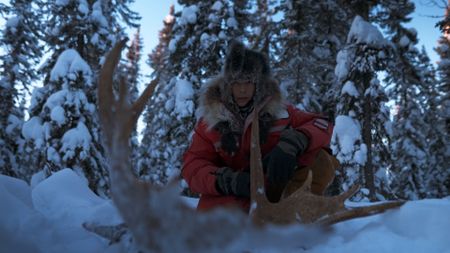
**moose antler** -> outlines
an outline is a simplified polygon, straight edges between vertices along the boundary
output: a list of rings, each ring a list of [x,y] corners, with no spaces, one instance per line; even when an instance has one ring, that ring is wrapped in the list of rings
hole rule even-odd
[[[312,172],[310,170],[303,186],[290,195],[282,199],[277,203],[269,202],[265,194],[263,173],[261,161],[259,134],[258,112],[255,111],[252,127],[251,158],[250,164],[251,182],[251,208],[250,213],[252,218],[255,223],[260,224],[274,223],[279,224],[289,224],[296,223],[309,224],[311,223],[328,225],[354,218],[367,216],[381,213],[387,210],[401,206],[405,202],[399,201],[389,202],[370,206],[353,208],[347,208],[344,204],[345,200],[349,198],[359,190],[359,186],[354,186],[346,192],[338,196],[328,197],[316,195],[311,193]]]

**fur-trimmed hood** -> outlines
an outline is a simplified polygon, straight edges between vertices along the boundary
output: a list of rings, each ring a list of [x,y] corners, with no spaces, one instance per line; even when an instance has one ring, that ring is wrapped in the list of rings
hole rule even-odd
[[[260,141],[264,144],[270,128],[276,119],[288,116],[285,103],[283,101],[278,82],[272,78],[268,61],[266,56],[258,52],[246,48],[242,43],[236,42],[232,42],[221,74],[207,83],[201,93],[200,98],[200,104],[197,114],[197,119],[201,118],[207,125],[209,130],[214,129],[220,132],[221,136],[221,146],[230,153],[235,152],[238,148],[238,137],[243,134],[247,118],[252,109],[259,112],[260,132]],[[234,101],[232,91],[232,84],[235,82],[251,82],[255,84],[255,92],[249,105],[244,108],[240,108]]]
[[[247,119],[243,117],[239,112],[239,107],[233,101],[232,97],[224,97],[222,92],[225,80],[220,76],[208,82],[200,96],[200,105],[197,114],[198,119],[202,119],[206,123],[208,131],[214,129],[221,134],[220,144],[223,150],[232,154],[239,150],[239,138],[244,133]],[[270,130],[275,120],[289,117],[287,109],[287,105],[283,100],[277,83],[273,80],[269,80],[264,84],[270,86],[258,91],[264,90],[268,92],[264,94],[259,94],[262,100],[253,99],[253,110],[259,111],[260,141],[263,145],[266,141]]]
[[[197,113],[197,117],[198,119],[202,118],[204,122],[208,125],[208,129],[214,128],[219,122],[228,122],[233,132],[242,132],[243,122],[238,116],[239,107],[234,103],[231,92],[231,87],[227,87],[225,79],[222,74],[206,83],[199,97],[199,107]],[[271,120],[288,117],[287,116],[286,104],[283,99],[277,82],[271,79],[262,84],[264,88],[256,89],[254,101],[254,108],[260,108],[260,117],[270,117]]]
[[[198,116],[203,118],[209,128],[216,127],[219,122],[227,122],[232,132],[238,133],[242,132],[245,119],[242,115],[242,110],[234,101],[231,86],[233,82],[240,81],[249,81],[255,83],[255,93],[252,100],[253,108],[257,108],[260,113],[260,118],[264,118],[267,120],[272,120],[278,117],[285,111],[279,86],[277,81],[273,79],[271,73],[267,57],[263,53],[248,49],[241,43],[237,41],[233,41],[230,46],[228,54],[226,58],[223,70],[221,74],[207,83],[200,97],[200,107],[198,112]]]

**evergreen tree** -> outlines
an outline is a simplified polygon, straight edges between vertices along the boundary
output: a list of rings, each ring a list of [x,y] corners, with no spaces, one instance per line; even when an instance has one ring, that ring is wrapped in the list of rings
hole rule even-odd
[[[195,89],[199,89],[204,78],[210,77],[220,72],[223,60],[227,47],[229,41],[233,38],[242,39],[243,31],[238,30],[239,26],[235,17],[233,5],[231,2],[219,0],[215,1],[194,1],[195,3],[188,1],[180,0],[179,3],[184,5],[182,11],[176,14],[177,20],[176,24],[174,25],[172,39],[169,44],[170,56],[170,63],[175,64],[172,68],[172,75],[176,75],[190,82],[194,85]]]
[[[450,130],[450,53],[450,5],[447,4],[444,18],[437,24],[443,34],[438,41],[438,45],[436,51],[440,57],[437,68],[438,80],[434,86],[430,87],[429,94],[430,92],[429,108],[427,108],[426,121],[431,123],[433,132],[428,135],[429,141],[429,152],[432,158],[429,165],[430,167],[429,173],[433,175],[432,180],[429,181],[428,190],[428,196],[438,197],[447,196],[450,192],[450,169],[448,163],[450,156],[450,138],[449,134]]]
[[[26,95],[33,81],[37,80],[37,75],[35,66],[39,61],[42,54],[42,48],[39,44],[39,22],[41,21],[36,10],[36,5],[40,4],[40,1],[22,0],[11,0],[10,6],[2,5],[0,7],[1,12],[8,15],[5,26],[0,39],[0,45],[4,50],[2,55],[0,55],[0,143],[0,173],[11,176],[16,176],[25,179],[29,177],[28,165],[31,163],[24,158],[24,141],[21,135],[21,130],[24,119],[23,97]]]
[[[265,2],[269,0],[235,0],[231,2],[231,7],[230,14],[234,14],[234,18],[236,21],[235,26],[235,30],[239,32],[237,39],[248,39],[250,44],[253,45],[253,48],[262,48],[256,45],[259,45],[253,41],[257,38],[255,38],[255,32],[258,30],[254,27],[258,24],[255,24],[255,19],[258,19],[257,15],[260,15],[252,12],[253,6],[255,5],[254,1],[261,2]]]
[[[138,86],[140,82],[140,70],[139,65],[141,57],[142,44],[142,39],[140,35],[140,27],[136,32],[126,55],[126,60],[120,68],[122,68],[122,75],[125,75],[126,82],[129,89],[129,98],[130,102],[136,101],[139,95]],[[138,158],[138,149],[139,145],[138,140],[137,131],[135,130],[130,138],[130,143],[132,152],[131,157],[131,164],[133,169],[137,170]]]
[[[169,13],[163,21],[163,27],[159,34],[159,42],[155,49],[148,56],[148,62],[147,62],[154,71],[153,73],[160,75],[157,77],[161,80],[166,80],[168,73],[167,74],[168,62],[168,46],[172,37],[172,32],[175,21],[175,9],[173,4],[170,7]]]
[[[273,20],[273,16],[275,12],[274,4],[272,0],[256,0],[256,5],[257,7],[255,13],[250,14],[252,15],[247,14],[251,19],[246,20],[243,22],[247,22],[251,32],[247,35],[252,48],[258,51],[264,52],[267,56],[271,56],[271,44],[274,40],[276,24]]]
[[[429,166],[433,156],[429,151],[429,135],[434,132],[433,127],[427,119],[427,114],[429,114],[429,101],[432,100],[428,91],[432,87],[436,84],[435,73],[434,69],[424,49],[418,54],[416,47],[411,47],[411,51],[409,55],[414,55],[414,59],[411,59],[414,64],[414,68],[405,69],[403,79],[399,79],[406,81],[398,84],[392,92],[397,94],[396,99],[397,114],[394,116],[393,133],[392,139],[394,164],[391,170],[393,174],[393,193],[405,199],[417,199],[426,197],[428,194],[428,182],[431,178],[432,174],[427,172],[433,169]]]
[[[392,142],[394,163],[390,170],[394,179],[394,193],[404,198],[412,199],[423,198],[426,191],[426,180],[430,154],[428,153],[427,134],[430,129],[429,123],[425,121],[426,105],[430,98],[426,92],[429,87],[434,85],[434,81],[427,78],[435,72],[431,65],[422,61],[427,56],[416,47],[418,42],[417,33],[414,29],[406,29],[403,25],[412,19],[408,17],[414,10],[414,4],[410,1],[384,1],[382,4],[384,8],[376,13],[374,18],[383,27],[394,48],[395,52],[391,62],[387,65],[387,73],[384,83],[390,88],[389,96],[395,103],[397,111],[394,118]]]
[[[125,73],[127,79],[127,83],[130,87],[130,99],[133,101],[138,98],[138,86],[140,79],[141,74],[140,73],[139,63],[141,58],[142,44],[143,44],[141,35],[140,34],[140,26],[136,32],[129,48],[126,55],[126,60],[123,72]]]
[[[47,18],[45,40],[50,51],[51,55],[43,69],[45,75],[44,86],[35,90],[33,94],[32,103],[29,109],[30,119],[24,126],[23,131],[30,148],[37,148],[35,155],[38,159],[37,168],[43,170],[45,176],[49,176],[52,172],[66,168],[71,168],[80,174],[85,176],[90,187],[101,196],[109,193],[107,165],[103,148],[101,144],[101,138],[96,107],[96,74],[99,70],[104,56],[119,37],[123,37],[123,29],[120,25],[119,17],[126,21],[135,18],[128,12],[127,5],[129,0],[114,4],[112,2],[98,1],[92,2],[68,0],[70,1],[47,1],[44,10]]]
[[[338,53],[337,60],[336,72],[339,95],[336,110],[336,124],[332,142],[333,149],[341,163],[343,168],[340,172],[341,185],[344,190],[356,182],[360,183],[368,190],[367,197],[371,200],[382,197],[376,193],[383,193],[384,189],[380,189],[381,182],[376,182],[375,172],[384,171],[386,158],[382,155],[387,153],[385,140],[389,140],[388,128],[389,118],[389,111],[383,104],[388,100],[375,73],[383,69],[390,51],[387,42],[379,31],[374,26],[357,16],[354,20],[347,39],[347,45]]]
[[[175,14],[174,6],[172,5],[168,14],[163,21],[164,26],[159,33],[159,43],[149,56],[148,63],[154,71],[152,75],[159,82],[150,101],[143,114],[143,120],[145,127],[142,133],[143,137],[139,148],[138,169],[138,175],[148,178],[151,174],[154,182],[158,182],[160,178],[165,178],[165,175],[157,175],[162,172],[154,170],[155,160],[151,158],[154,156],[158,157],[151,151],[153,150],[152,143],[155,143],[155,129],[162,129],[166,124],[170,124],[163,119],[169,120],[171,118],[165,117],[161,117],[156,120],[156,115],[165,116],[158,113],[167,101],[167,98],[154,94],[167,94],[169,86],[163,84],[167,83],[169,76],[169,70],[168,59],[169,55],[168,46],[172,36],[172,31],[175,20],[174,12]],[[161,146],[162,150],[162,153],[164,150],[164,146]]]
[[[336,55],[343,45],[350,26],[352,15],[336,1],[285,0],[280,3],[279,9],[284,15],[279,24],[280,31],[277,37],[280,47],[277,53],[278,59],[276,66],[276,72],[283,86],[287,91],[288,99],[303,109],[314,112],[322,112],[330,108],[328,97],[324,96],[330,89],[334,79],[333,71],[336,64]]]

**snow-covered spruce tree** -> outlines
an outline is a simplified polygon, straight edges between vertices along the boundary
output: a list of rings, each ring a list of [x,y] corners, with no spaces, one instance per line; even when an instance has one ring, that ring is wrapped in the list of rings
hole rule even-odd
[[[100,143],[95,101],[88,95],[84,88],[93,86],[94,75],[91,68],[75,49],[67,49],[60,55],[51,72],[47,83],[41,88],[34,90],[30,108],[31,118],[24,124],[22,132],[27,140],[38,150],[40,161],[36,166],[44,171],[42,176],[47,177],[53,172],[66,168],[70,168],[85,176],[91,188],[100,194],[106,194],[108,188],[107,165],[104,160],[103,149]]]
[[[174,176],[178,176],[182,161],[182,156],[189,143],[189,137],[195,123],[196,95],[206,79],[218,74],[222,67],[223,59],[227,49],[229,40],[237,38],[244,33],[238,29],[239,25],[234,14],[233,2],[220,0],[214,1],[180,1],[183,9],[175,14],[176,19],[168,48],[168,69],[164,70],[169,78],[162,78],[149,107],[154,115],[147,123],[143,138],[150,138],[142,141],[146,145],[148,156],[141,161],[142,171],[147,170],[151,181],[162,184],[166,183],[168,179]],[[158,72],[153,75],[158,76]]]
[[[45,26],[45,42],[51,54],[48,61],[42,68],[45,78],[43,87],[34,90],[31,105],[29,109],[31,119],[23,126],[23,132],[29,147],[34,147],[39,160],[35,167],[43,171],[42,177],[50,176],[52,172],[66,168],[70,168],[85,176],[91,189],[101,195],[107,195],[109,191],[107,165],[103,148],[101,144],[101,138],[96,107],[96,77],[104,56],[119,37],[123,37],[123,31],[119,18],[127,20],[126,5],[131,1],[123,1],[114,3],[106,1],[81,1],[69,0],[67,1],[47,1],[44,9],[45,16],[48,20]]]
[[[252,11],[254,5],[255,5],[254,1],[272,1],[270,0],[233,0],[230,12],[234,15],[234,20],[236,20],[234,29],[239,32],[238,36],[242,38],[248,38],[249,42],[255,49],[258,48],[254,42],[257,38],[253,36],[259,31],[255,23],[255,19],[257,19],[256,15]]]
[[[268,56],[272,55],[270,52],[272,47],[271,44],[274,40],[276,24],[273,20],[273,16],[276,10],[276,6],[274,5],[273,0],[256,0],[256,9],[254,13],[247,13],[247,20],[244,20],[245,23],[242,23],[248,25],[249,30],[246,35],[249,39],[250,47],[255,50],[263,52]]]
[[[322,112],[329,108],[325,94],[329,91],[334,79],[334,70],[337,54],[344,44],[353,16],[336,1],[292,0],[281,1],[279,8],[284,15],[278,24],[279,28],[279,34],[276,39],[280,48],[277,53],[276,73],[287,92],[288,99],[299,107],[309,111]]]
[[[175,23],[175,9],[174,5],[171,5],[168,14],[163,21],[163,27],[159,33],[159,42],[155,49],[148,55],[148,60],[147,62],[154,71],[153,78],[155,74],[159,74],[158,78],[162,80],[166,80],[168,63],[167,65],[168,57],[168,46],[172,37],[172,33],[173,27]]]
[[[171,5],[169,13],[163,21],[163,27],[159,33],[159,42],[155,49],[148,56],[148,60],[147,62],[154,71],[151,76],[158,80],[158,84],[151,99],[143,113],[143,122],[145,126],[142,132],[143,137],[140,144],[137,171],[138,175],[148,179],[151,176],[155,182],[160,178],[165,178],[157,173],[164,173],[164,171],[158,171],[150,169],[153,167],[151,156],[153,155],[150,148],[155,139],[155,131],[158,127],[161,128],[168,123],[160,121],[154,119],[168,99],[163,96],[158,95],[161,94],[167,94],[169,86],[165,84],[170,80],[168,60],[169,55],[168,46],[171,39],[172,31],[175,21],[174,13],[175,13],[174,5]],[[157,127],[153,125],[157,123]]]
[[[124,62],[123,61],[123,66],[118,66],[124,69],[120,73],[125,76],[127,83],[130,88],[130,100],[135,101],[138,97],[139,93],[138,90],[138,86],[140,79],[141,75],[140,71],[139,64],[141,57],[143,43],[142,38],[140,34],[140,28],[138,28],[133,38],[126,54],[126,58]]]
[[[176,75],[192,83],[195,89],[200,88],[202,79],[215,75],[221,70],[222,66],[223,57],[226,52],[228,42],[233,38],[242,39],[243,31],[238,30],[239,26],[235,17],[234,10],[232,2],[220,0],[214,1],[193,1],[179,0],[180,4],[183,4],[183,9],[175,15],[177,17],[173,30],[173,34],[169,46],[170,56],[169,61],[175,66],[171,69],[172,75]]]
[[[338,179],[343,181],[339,183],[344,190],[354,183],[360,183],[368,190],[367,197],[371,200],[383,197],[377,193],[385,193],[381,186],[382,182],[374,174],[384,173],[387,158],[382,155],[388,153],[386,150],[389,137],[389,110],[384,104],[387,98],[377,77],[377,72],[383,69],[390,50],[387,42],[377,28],[363,20],[360,16],[356,16],[349,32],[346,45],[337,55],[337,65],[335,71],[339,92],[337,100],[335,131],[332,140],[332,148],[342,165]]]
[[[32,173],[28,165],[33,164],[31,160],[27,160],[24,151],[24,141],[21,135],[21,130],[24,119],[23,97],[28,94],[31,87],[31,83],[37,79],[37,75],[35,67],[39,60],[42,54],[42,48],[39,44],[39,23],[41,20],[37,12],[37,6],[41,1],[21,0],[11,0],[9,6],[3,5],[0,6],[2,15],[8,15],[3,31],[1,31],[0,44],[3,50],[0,56],[0,173],[6,175],[19,177],[23,179],[29,179]]]
[[[429,144],[429,152],[431,157],[429,174],[433,175],[428,183],[428,192],[427,197],[440,197],[450,195],[450,167],[448,162],[450,158],[450,93],[450,6],[448,3],[444,18],[438,24],[441,31],[442,35],[438,41],[438,45],[436,51],[440,57],[437,68],[438,80],[434,86],[430,87],[429,94],[428,108],[425,117],[427,122],[432,125],[432,131],[428,134]]]
[[[436,85],[435,71],[424,49],[420,52],[416,52],[416,47],[411,47],[410,56],[415,55],[409,68],[404,66],[404,83],[401,78],[396,85],[392,87],[390,94],[396,94],[392,98],[396,100],[395,116],[394,114],[392,143],[393,165],[391,169],[392,173],[392,186],[393,194],[406,199],[414,199],[429,197],[428,183],[434,176],[432,171],[436,170],[431,166],[431,162],[434,158],[430,151],[430,141],[429,136],[436,132],[432,123],[429,122],[427,114],[435,114],[428,109],[430,109],[429,102],[433,99],[429,92],[430,88]]]
[[[383,8],[374,14],[374,18],[384,29],[388,39],[392,42],[394,53],[391,61],[386,68],[387,73],[383,83],[388,87],[389,98],[394,101],[396,110],[392,130],[392,143],[393,166],[390,168],[393,193],[402,198],[411,199],[423,198],[427,190],[425,182],[426,172],[429,167],[427,137],[430,126],[425,120],[424,116],[428,97],[426,91],[434,82],[428,77],[433,74],[434,70],[421,62],[424,57],[417,47],[418,40],[416,29],[406,29],[403,25],[412,19],[408,17],[414,10],[414,4],[410,1],[384,1],[382,4]]]
[[[122,26],[123,22],[127,25],[137,27],[136,21],[139,20],[135,13],[128,9],[128,5],[135,0],[107,1],[100,0],[87,2],[82,0],[76,0],[56,1],[54,0],[46,2],[45,10],[47,19],[45,40],[49,48],[54,55],[58,56],[65,50],[69,48],[75,49],[80,55],[89,65],[95,73],[100,69],[102,58],[109,50],[118,38],[125,37],[124,30]],[[44,73],[48,73],[57,60],[52,56],[43,68]]]

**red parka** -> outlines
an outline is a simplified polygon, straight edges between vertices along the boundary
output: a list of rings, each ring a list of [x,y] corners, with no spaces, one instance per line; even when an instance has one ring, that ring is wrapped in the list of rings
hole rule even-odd
[[[249,199],[232,196],[224,196],[218,193],[215,187],[216,176],[214,174],[217,169],[224,166],[237,170],[249,170],[251,127],[251,121],[253,114],[252,112],[247,118],[242,132],[242,136],[238,144],[238,151],[232,155],[224,151],[221,146],[221,136],[220,132],[211,127],[203,117],[199,119],[195,128],[191,144],[184,156],[182,175],[188,184],[191,190],[201,194],[198,204],[198,208],[203,210],[221,206],[232,205],[238,206],[248,212],[249,206]],[[271,151],[278,142],[282,130],[289,126],[306,134],[309,138],[309,144],[308,148],[302,155],[298,157],[298,163],[299,167],[307,166],[314,160],[316,155],[320,149],[329,146],[333,129],[332,124],[319,115],[303,112],[291,105],[283,104],[284,114],[277,118],[270,129],[266,142],[261,145],[261,153],[263,158]]]

